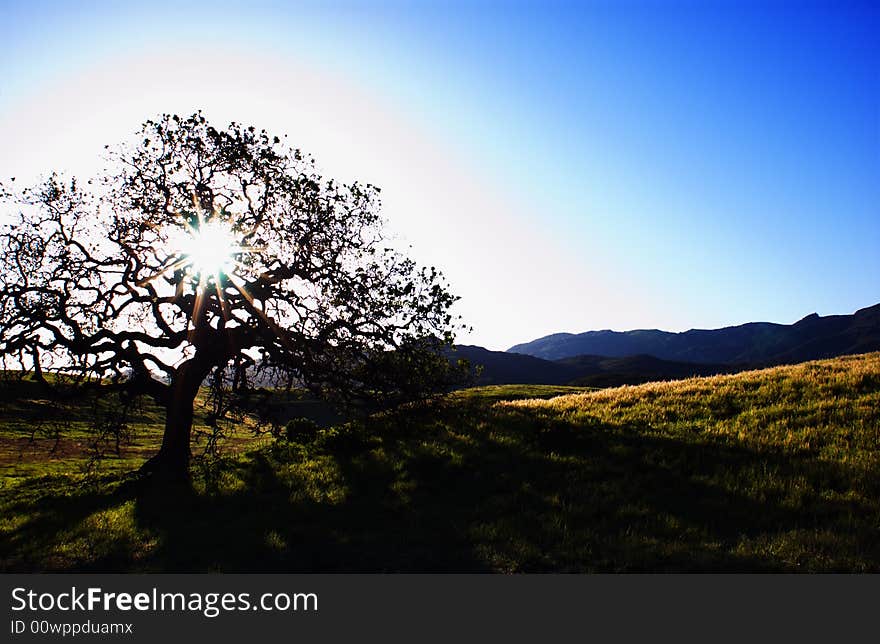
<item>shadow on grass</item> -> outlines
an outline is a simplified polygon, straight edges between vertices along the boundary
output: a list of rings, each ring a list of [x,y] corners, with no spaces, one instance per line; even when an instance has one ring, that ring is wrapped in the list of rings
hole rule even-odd
[[[0,554],[7,569],[332,572],[593,571],[698,571],[879,570],[880,550],[876,538],[877,507],[866,507],[846,492],[871,486],[866,473],[801,454],[757,452],[739,446],[653,435],[647,427],[601,424],[535,426],[534,418],[472,406],[461,411],[385,418],[346,433],[330,434],[309,447],[278,445],[223,465],[223,481],[213,493],[125,484],[110,493],[52,494],[8,508],[13,512],[29,510],[33,516],[0,538]],[[130,503],[130,536],[72,559],[58,552],[71,526],[95,513]]]

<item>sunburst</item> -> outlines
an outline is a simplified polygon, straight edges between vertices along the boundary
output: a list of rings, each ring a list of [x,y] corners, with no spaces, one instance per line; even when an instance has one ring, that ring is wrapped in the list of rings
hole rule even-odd
[[[245,255],[261,252],[263,248],[239,243],[234,227],[224,213],[215,210],[209,218],[205,218],[200,208],[195,204],[196,216],[181,215],[184,224],[183,228],[177,228],[168,234],[169,256],[162,268],[137,284],[143,286],[170,272],[182,270],[195,285],[195,299],[191,316],[192,330],[197,328],[211,296],[211,289],[215,292],[225,321],[230,319],[229,305],[225,290],[225,284],[230,284],[244,297],[249,310],[253,305],[253,300],[244,287],[243,280],[235,272],[247,269],[240,259]]]
[[[184,266],[189,266],[194,274],[211,276],[216,279],[221,277],[225,273],[232,272],[234,266],[233,262],[236,256],[252,251],[237,244],[232,228],[226,222],[216,218],[201,223],[196,227],[189,227],[177,251],[180,256],[186,262]]]
[[[137,284],[142,287],[170,272],[181,270],[195,283],[195,298],[190,321],[189,340],[193,340],[211,297],[211,285],[216,294],[224,320],[228,322],[231,318],[229,303],[226,294],[227,283],[241,296],[243,306],[266,325],[289,351],[296,351],[287,335],[263,308],[259,306],[247,289],[242,274],[249,268],[240,260],[243,256],[265,251],[264,247],[240,244],[236,238],[237,232],[225,214],[216,210],[206,220],[194,196],[193,201],[196,216],[182,215],[184,225],[182,229],[178,227],[168,235],[169,257],[161,268],[152,275]],[[179,290],[183,284],[181,280],[178,284]]]

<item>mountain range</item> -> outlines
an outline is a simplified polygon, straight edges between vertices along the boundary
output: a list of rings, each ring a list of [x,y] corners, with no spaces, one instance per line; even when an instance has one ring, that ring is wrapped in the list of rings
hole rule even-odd
[[[814,313],[791,325],[757,322],[711,330],[693,330],[677,333],[652,329],[620,332],[608,330],[554,334],[512,347],[505,352],[492,351],[479,347],[458,345],[452,354],[483,368],[476,377],[478,384],[571,384],[583,386],[610,386],[740,371],[746,369],[880,350],[880,303],[860,310],[851,315],[820,316]]]

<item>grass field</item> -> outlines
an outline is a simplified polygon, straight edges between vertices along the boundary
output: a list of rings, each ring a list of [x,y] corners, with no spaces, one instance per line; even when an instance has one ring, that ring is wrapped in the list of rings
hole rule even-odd
[[[72,438],[45,436],[34,445],[24,436],[47,411],[45,401],[7,390],[0,416],[3,486],[0,492],[0,568],[5,570],[240,571],[880,571],[880,354],[868,354],[738,374],[586,392],[566,387],[508,386],[460,390],[428,408],[411,409],[327,429],[305,444],[251,438],[241,429],[223,458],[195,467],[192,490],[145,487],[131,472],[158,443],[161,412],[145,408],[130,443],[94,474],[85,475],[87,423],[84,405],[71,403],[62,415],[73,424]]]

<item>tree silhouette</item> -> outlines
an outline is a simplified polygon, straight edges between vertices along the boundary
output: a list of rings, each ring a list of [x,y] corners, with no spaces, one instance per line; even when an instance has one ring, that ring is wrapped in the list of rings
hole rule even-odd
[[[369,402],[387,404],[415,398],[437,383],[446,363],[438,349],[451,342],[459,324],[448,311],[454,300],[437,269],[422,268],[388,247],[383,237],[378,188],[366,183],[345,185],[319,175],[313,159],[263,131],[235,123],[217,130],[199,113],[186,118],[169,115],[143,123],[135,143],[109,151],[112,170],[85,185],[53,175],[37,187],[16,191],[2,187],[3,202],[13,210],[14,223],[5,227],[0,238],[0,351],[5,367],[32,370],[37,378],[52,370],[80,380],[102,381],[132,396],[150,395],[167,409],[162,447],[144,469],[177,477],[188,475],[194,400],[209,374],[227,377],[233,391],[247,391],[255,373],[272,372],[277,381],[304,386],[324,397],[352,404]]]

